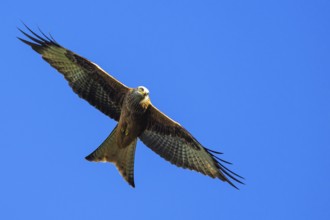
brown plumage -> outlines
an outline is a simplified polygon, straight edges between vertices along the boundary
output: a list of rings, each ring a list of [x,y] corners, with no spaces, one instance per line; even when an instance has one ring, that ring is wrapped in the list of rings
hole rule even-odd
[[[229,163],[216,156],[221,153],[203,147],[189,132],[178,123],[171,119],[151,104],[148,89],[142,86],[135,88],[129,88],[111,76],[97,65],[90,61],[61,46],[51,37],[47,36],[41,32],[42,36],[37,34],[27,27],[26,28],[33,34],[30,35],[20,30],[30,41],[20,38],[19,39],[43,56],[41,57],[61,73],[62,73],[74,92],[114,120],[118,121],[117,125],[108,137],[96,150],[85,158],[90,161],[101,161],[114,163],[121,174],[130,185],[134,187],[134,158],[137,140],[139,138],[147,146],[166,160],[177,166],[194,170],[208,176],[222,180],[237,188],[231,180],[241,183],[240,176],[226,168],[222,163]]]

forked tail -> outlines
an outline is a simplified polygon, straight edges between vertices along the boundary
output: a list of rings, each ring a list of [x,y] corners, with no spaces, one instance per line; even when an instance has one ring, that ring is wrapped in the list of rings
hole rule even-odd
[[[136,138],[131,144],[124,148],[117,147],[116,139],[117,125],[114,129],[104,142],[93,152],[85,158],[89,161],[98,162],[111,162],[115,164],[117,168],[120,173],[129,184],[133,187],[135,187],[134,180],[134,159],[137,140]]]

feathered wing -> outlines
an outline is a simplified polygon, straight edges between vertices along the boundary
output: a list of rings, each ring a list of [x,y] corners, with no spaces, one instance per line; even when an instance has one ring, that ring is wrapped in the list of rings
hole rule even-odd
[[[213,178],[217,178],[227,182],[234,187],[238,188],[230,181],[233,180],[239,183],[244,184],[238,179],[242,177],[231,171],[220,162],[230,163],[221,159],[214,154],[220,154],[220,153],[210,150],[204,147],[185,129],[179,124],[171,119],[161,112],[155,107],[151,105],[148,110],[148,120],[146,128],[143,133],[139,137],[142,142],[166,160],[179,167],[191,169]]]
[[[74,91],[76,93],[82,98],[86,100],[102,112],[112,118],[118,121],[120,116],[121,108],[124,96],[128,92],[129,88],[124,85],[113,77],[108,74],[97,65],[90,61],[59,45],[53,38],[47,36],[41,32],[43,36],[37,34],[27,27],[27,29],[33,34],[30,35],[20,30],[23,34],[31,40],[31,42],[20,38],[19,39],[31,47],[37,52],[43,56],[41,57],[61,73],[62,73]]]

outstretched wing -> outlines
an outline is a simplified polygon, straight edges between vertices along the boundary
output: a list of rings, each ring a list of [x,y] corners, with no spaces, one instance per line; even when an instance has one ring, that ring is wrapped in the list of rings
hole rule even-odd
[[[19,38],[23,42],[30,46],[37,52],[42,55],[42,58],[48,62],[52,66],[64,75],[65,79],[68,81],[74,92],[94,106],[102,112],[112,118],[118,121],[120,116],[121,108],[124,96],[128,92],[129,88],[124,85],[107,73],[97,65],[90,61],[59,45],[53,38],[47,36],[41,32],[42,37],[34,32],[26,26],[26,27],[32,34],[32,36],[19,29],[25,36],[29,38],[32,42]]]
[[[231,181],[231,179],[239,183],[244,184],[238,179],[242,177],[231,171],[220,162],[230,163],[221,159],[214,154],[221,154],[204,147],[185,129],[179,124],[171,119],[161,112],[155,107],[151,105],[148,110],[148,120],[146,128],[143,133],[139,137],[143,143],[153,150],[155,152],[168,161],[177,166],[194,170],[211,177],[220,179],[227,182],[234,187],[237,188]]]

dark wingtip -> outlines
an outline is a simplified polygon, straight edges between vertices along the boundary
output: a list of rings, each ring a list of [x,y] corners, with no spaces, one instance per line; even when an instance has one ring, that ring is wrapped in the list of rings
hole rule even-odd
[[[204,147],[206,150],[211,156],[218,167],[219,171],[219,175],[218,178],[224,181],[229,183],[231,186],[239,190],[239,188],[229,180],[233,180],[238,183],[245,185],[242,181],[237,178],[239,178],[244,180],[244,178],[236,173],[232,171],[222,164],[221,162],[232,165],[232,163],[227,161],[220,158],[216,155],[214,154],[223,154],[221,153]]]
[[[85,157],[85,159],[91,162],[93,162],[95,158],[93,155],[93,154],[94,153],[90,154],[89,155]]]
[[[42,46],[38,44],[36,44],[32,42],[26,40],[19,37],[17,37],[19,40],[28,45],[31,46],[32,49],[36,51],[36,52],[41,54],[42,52]]]
[[[225,182],[226,182],[236,189],[239,190],[240,190],[238,187],[227,178],[226,178]],[[232,177],[231,175],[229,175],[225,172],[228,176],[230,176],[230,178],[231,178],[237,182],[243,185],[245,185],[245,183],[237,179]]]
[[[135,188],[135,185],[134,180],[133,182],[129,182],[129,185],[133,188]]]
[[[224,154],[221,152],[215,151],[208,148],[204,147],[206,150],[212,153],[219,154]]]
[[[40,27],[39,30],[42,36],[39,35],[31,29],[23,22],[21,21],[25,27],[30,33],[30,34],[27,33],[18,27],[17,28],[22,34],[32,41],[33,42],[28,41],[18,37],[18,39],[27,44],[35,48],[32,49],[39,49],[42,47],[46,47],[51,45],[55,45],[56,46],[61,47],[54,39],[50,34],[50,37],[49,37],[41,31]]]
[[[229,184],[237,190],[240,190],[237,186],[230,181],[227,181]]]
[[[222,164],[221,162],[232,165],[232,163],[227,161],[220,158],[216,155],[214,154],[221,154],[221,153],[216,151],[205,148],[207,151],[211,156],[218,167],[219,171],[219,175],[218,178],[226,182],[227,182],[233,187],[239,190],[239,188],[234,184],[230,181],[232,180],[243,185],[245,185],[240,179],[244,179],[245,178],[232,171]]]

